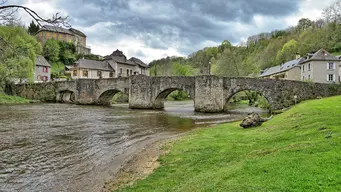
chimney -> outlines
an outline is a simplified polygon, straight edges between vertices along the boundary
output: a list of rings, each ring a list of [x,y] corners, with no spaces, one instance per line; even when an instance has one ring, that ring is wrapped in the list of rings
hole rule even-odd
[[[296,53],[296,60],[302,57],[300,55],[299,53]]]

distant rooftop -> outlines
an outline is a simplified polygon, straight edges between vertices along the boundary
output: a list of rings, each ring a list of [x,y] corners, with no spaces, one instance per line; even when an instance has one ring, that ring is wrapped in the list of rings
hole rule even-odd
[[[48,62],[43,56],[39,55],[37,55],[36,58],[36,66],[43,66],[50,67],[51,66]]]
[[[279,73],[290,70],[292,68],[299,66],[300,63],[304,62],[305,59],[302,57],[300,58],[286,62],[286,63],[269,68],[264,70],[264,72],[259,76],[262,77],[263,77],[278,73]]]
[[[81,36],[86,37],[86,35],[80,31],[76,29],[72,28],[68,29],[62,27],[49,25],[45,25],[37,32],[42,31],[48,31],[61,33],[73,35],[76,34]]]

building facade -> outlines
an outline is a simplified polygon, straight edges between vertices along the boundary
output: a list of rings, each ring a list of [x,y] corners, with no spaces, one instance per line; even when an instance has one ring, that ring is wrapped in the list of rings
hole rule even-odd
[[[42,56],[38,55],[36,58],[36,63],[34,75],[34,82],[41,82],[50,81],[51,79],[51,66],[46,59]]]
[[[92,53],[90,48],[86,46],[86,35],[80,31],[73,28],[67,29],[61,27],[45,25],[37,32],[36,37],[41,44],[44,45],[48,39],[55,39],[60,41],[71,42],[75,45],[76,49],[76,52],[80,54],[88,54]]]
[[[301,80],[301,76],[300,63],[302,63],[305,59],[301,57],[297,57],[297,59],[290,61],[287,62],[283,64],[266,69],[261,73],[260,77],[265,78],[279,79],[292,80],[297,80],[297,81]]]
[[[341,63],[339,58],[332,55],[324,49],[320,49],[320,50],[313,54],[308,54],[308,55],[305,61],[300,64],[301,68],[301,80],[304,81],[309,81],[321,83],[340,83],[341,79]]]
[[[103,61],[90,60],[86,59],[81,59],[74,63],[74,67],[70,70],[72,71],[71,75],[72,79],[91,78],[89,79],[109,78],[128,77],[132,75],[139,75],[137,74],[149,75],[148,65],[144,63],[139,59],[132,57],[128,61],[122,51],[116,50],[111,55],[105,56]]]

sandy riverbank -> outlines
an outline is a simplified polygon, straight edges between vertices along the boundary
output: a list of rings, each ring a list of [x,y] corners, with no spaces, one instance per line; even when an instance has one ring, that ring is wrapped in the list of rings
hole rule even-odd
[[[160,164],[158,160],[160,156],[168,153],[172,145],[172,143],[178,139],[186,133],[182,133],[180,134],[174,135],[162,138],[153,139],[149,144],[145,145],[145,147],[128,160],[111,180],[106,182],[101,192],[111,192],[125,186],[134,184],[135,181],[143,179],[150,175],[154,170],[160,166]]]

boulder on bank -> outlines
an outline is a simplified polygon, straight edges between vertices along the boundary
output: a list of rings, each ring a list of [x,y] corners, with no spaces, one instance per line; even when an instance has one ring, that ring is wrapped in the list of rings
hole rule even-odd
[[[269,118],[265,118],[259,117],[261,116],[257,113],[251,112],[253,113],[247,114],[249,115],[245,118],[243,120],[240,124],[241,127],[245,128],[256,127],[262,125],[262,123],[272,118],[272,116]]]

